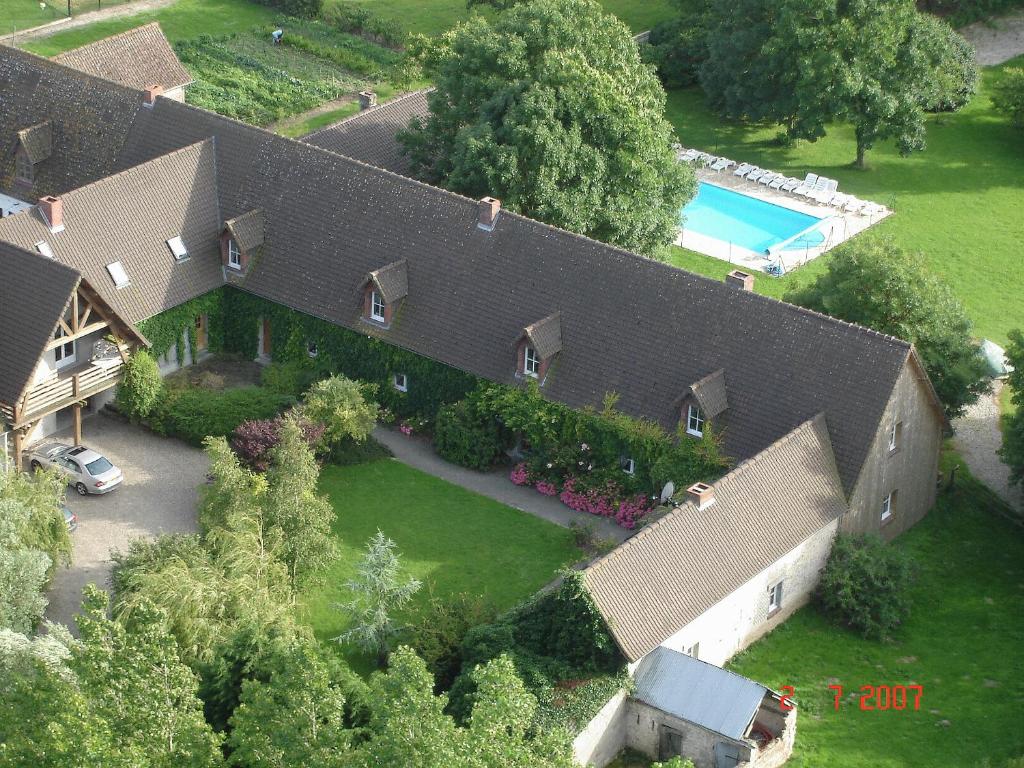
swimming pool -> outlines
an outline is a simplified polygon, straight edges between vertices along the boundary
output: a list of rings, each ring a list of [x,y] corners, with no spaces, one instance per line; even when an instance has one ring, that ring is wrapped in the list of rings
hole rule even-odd
[[[681,210],[681,226],[685,229],[738,246],[757,253],[765,253],[771,248],[798,235],[823,220],[818,218],[705,182],[701,182],[696,197]],[[818,230],[804,234],[785,245],[783,249],[813,247],[824,242],[824,235]]]

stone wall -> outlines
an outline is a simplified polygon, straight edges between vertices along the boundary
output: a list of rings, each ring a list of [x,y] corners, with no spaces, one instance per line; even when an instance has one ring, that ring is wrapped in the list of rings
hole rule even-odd
[[[741,761],[749,760],[752,754],[750,746],[742,741],[733,740],[685,720],[678,718],[638,700],[630,698],[627,703],[625,718],[626,745],[655,759],[659,759],[663,731],[667,728],[677,731],[682,737],[682,754],[692,759],[696,768],[715,768],[714,750],[717,743],[724,742],[734,746],[739,750]]]
[[[625,722],[628,705],[626,690],[621,690],[611,698],[587,726],[573,741],[573,752],[575,760],[581,765],[594,766],[601,768],[611,762],[622,750],[626,744],[626,735]]]

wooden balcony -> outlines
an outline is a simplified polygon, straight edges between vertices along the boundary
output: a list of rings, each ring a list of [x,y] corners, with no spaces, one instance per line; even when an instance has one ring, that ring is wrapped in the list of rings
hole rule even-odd
[[[102,365],[87,362],[69,366],[59,371],[57,375],[39,383],[29,390],[20,411],[18,422],[15,426],[35,421],[48,414],[94,395],[112,387],[120,381],[124,365],[120,359],[104,360]]]

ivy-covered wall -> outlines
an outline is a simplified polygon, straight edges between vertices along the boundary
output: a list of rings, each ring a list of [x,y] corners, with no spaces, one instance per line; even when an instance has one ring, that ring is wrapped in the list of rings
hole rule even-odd
[[[268,319],[271,332],[271,353],[275,363],[309,362],[308,343],[315,343],[317,347],[316,367],[378,385],[377,401],[399,418],[420,417],[432,420],[441,406],[461,399],[481,382],[480,378],[416,354],[233,288],[227,286],[223,291],[223,350],[249,358],[257,356],[260,319]],[[392,376],[397,373],[406,374],[408,392],[399,392],[392,386]]]
[[[219,288],[137,323],[138,328],[152,343],[151,353],[157,359],[175,347],[178,364],[183,365],[191,361],[186,360],[184,339],[186,332],[190,349],[195,350],[197,341],[195,323],[197,317],[207,315],[207,325],[208,349],[212,352],[221,352],[224,348],[224,335],[223,312],[225,291],[231,289]]]

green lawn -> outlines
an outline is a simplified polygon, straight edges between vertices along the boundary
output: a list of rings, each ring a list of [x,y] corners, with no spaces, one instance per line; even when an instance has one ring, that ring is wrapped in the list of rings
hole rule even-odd
[[[356,0],[376,15],[399,22],[408,31],[433,36],[443,32],[469,17],[471,12],[467,9],[466,0]],[[636,32],[650,29],[654,24],[671,16],[674,11],[670,0],[598,0],[607,11],[615,14]],[[473,10],[480,11],[481,5]],[[484,9],[484,13],[489,13],[489,9]]]
[[[353,575],[355,561],[360,557],[369,538],[379,529],[396,542],[406,570],[425,584],[407,613],[413,615],[426,603],[428,582],[437,596],[471,593],[484,596],[500,609],[509,608],[552,580],[559,568],[582,557],[572,542],[569,531],[389,459],[347,467],[327,466],[321,472],[321,487],[339,512],[334,528],[342,551],[325,587],[308,596],[305,612],[318,637],[326,641],[346,628],[346,619],[331,606],[349,598],[343,583]],[[360,653],[346,649],[345,656],[357,671],[368,672],[373,664]]]
[[[848,166],[855,156],[855,141],[849,126],[833,126],[827,137],[815,143],[802,142],[789,149],[773,144],[778,128],[724,124],[707,109],[702,91],[694,89],[669,93],[667,116],[677,128],[681,143],[802,177],[808,170],[838,179],[841,190],[894,207],[896,214],[871,230],[892,236],[902,246],[925,253],[930,267],[951,284],[976,324],[976,334],[1005,345],[1009,328],[1024,326],[1024,275],[1018,256],[1024,232],[1024,135],[992,110],[988,90],[1001,73],[1003,66],[984,70],[985,87],[961,113],[930,117],[927,135],[928,149],[903,159],[888,141],[868,153],[869,170],[859,171]],[[759,278],[757,290],[777,297],[790,285],[808,281],[826,268],[827,255],[781,279]],[[674,264],[720,279],[731,268],[723,262],[676,248]],[[1024,56],[1005,66],[1024,66]]]
[[[911,618],[890,643],[868,641],[830,626],[813,608],[805,608],[730,664],[731,669],[778,689],[781,685],[794,685],[799,708],[796,748],[790,766],[849,768],[933,768],[937,766],[978,766],[987,757],[995,767],[1024,752],[1022,650],[1024,643],[1024,534],[992,511],[1001,503],[985,487],[973,480],[962,465],[956,491],[944,493],[929,516],[894,544],[911,553],[920,566]],[[923,695],[920,711],[859,711],[857,700],[846,700],[835,712],[829,683],[842,684],[846,695],[865,685],[922,684]]]
[[[95,41],[117,33],[155,20],[160,22],[162,30],[171,42],[195,38],[202,34],[221,35],[248,31],[259,24],[270,24],[281,15],[272,9],[246,0],[179,0],[175,4],[156,10],[91,24],[27,43],[22,47],[40,55],[51,56]],[[0,0],[0,8],[6,3],[15,0]]]

